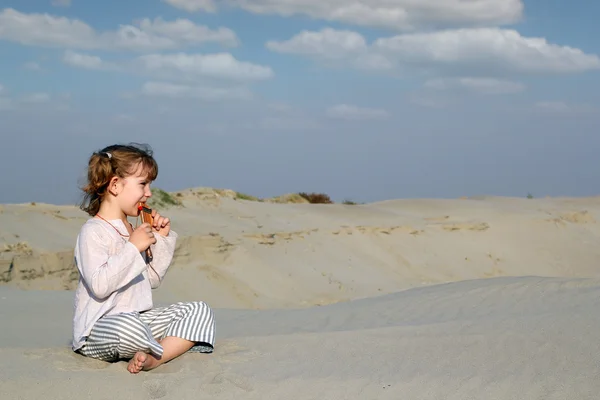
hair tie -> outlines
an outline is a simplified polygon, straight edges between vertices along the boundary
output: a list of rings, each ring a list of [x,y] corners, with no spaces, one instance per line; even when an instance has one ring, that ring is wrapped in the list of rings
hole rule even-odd
[[[103,153],[107,155],[106,156],[110,159],[112,158],[112,154],[109,152],[105,152]]]

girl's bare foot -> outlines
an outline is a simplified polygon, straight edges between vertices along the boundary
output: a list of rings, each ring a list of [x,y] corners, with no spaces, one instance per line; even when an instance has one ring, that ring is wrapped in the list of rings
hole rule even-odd
[[[148,356],[146,353],[142,352],[137,352],[134,356],[129,362],[127,369],[131,373],[137,374],[138,373],[142,370],[145,365]]]
[[[160,342],[164,349],[163,355],[159,360],[153,356],[140,351],[135,353],[134,357],[130,360],[127,368],[130,373],[136,374],[143,370],[148,371],[157,367],[184,353],[192,347],[194,343],[181,338],[168,336],[162,339]]]

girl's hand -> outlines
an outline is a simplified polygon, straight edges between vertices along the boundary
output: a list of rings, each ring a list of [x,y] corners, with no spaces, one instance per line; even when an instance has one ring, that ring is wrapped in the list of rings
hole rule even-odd
[[[151,227],[148,223],[144,223],[134,230],[130,237],[129,241],[136,246],[137,249],[141,252],[146,250],[152,244],[156,243],[156,239],[152,231]]]
[[[164,236],[168,235],[170,231],[170,219],[166,217],[162,216],[154,209],[152,211],[153,223],[152,227],[154,231]]]

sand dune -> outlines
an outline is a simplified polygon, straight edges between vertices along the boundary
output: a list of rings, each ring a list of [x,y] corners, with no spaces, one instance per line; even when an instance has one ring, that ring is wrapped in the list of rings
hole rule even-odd
[[[216,203],[203,204],[201,200],[189,201],[182,207],[164,210],[174,221],[174,228],[181,236],[172,269],[157,297],[191,299],[200,295],[215,306],[243,308],[300,307],[326,304],[388,293],[412,287],[471,279],[526,275],[572,277],[593,277],[598,275],[596,264],[600,256],[599,237],[600,199],[509,199],[499,198],[456,200],[399,200],[363,205],[272,204],[222,198]],[[0,261],[0,281],[4,284],[25,289],[65,290],[74,288],[78,277],[72,260],[72,249],[75,237],[86,216],[74,207],[61,207],[38,205],[4,205],[0,217]]]
[[[181,197],[184,206],[163,210],[173,221],[173,228],[181,235],[172,268],[155,298],[158,305],[177,300],[205,300],[217,311],[217,349],[212,355],[188,354],[156,370],[136,376],[127,374],[124,363],[108,364],[85,359],[70,352],[72,291],[78,277],[71,258],[74,239],[86,216],[74,207],[41,204],[1,205],[0,214],[0,318],[11,326],[0,333],[0,393],[9,393],[11,398],[147,398],[276,399],[283,398],[324,399],[596,399],[598,390],[600,316],[600,276],[596,261],[600,258],[600,198],[566,198],[524,199],[488,197],[446,200],[394,200],[362,205],[283,204],[238,200],[222,196],[193,196],[187,193]]]
[[[306,399],[489,399],[595,399],[598,391],[598,350],[600,281],[591,279],[535,278],[521,277],[470,281],[413,289],[398,293],[311,309],[289,310],[217,310],[219,339],[216,352],[210,355],[187,354],[159,369],[137,376],[126,374],[123,363],[108,364],[77,356],[56,342],[57,337],[68,337],[67,299],[43,293],[45,301],[33,305],[42,316],[38,319],[22,318],[10,324],[15,331],[30,332],[59,314],[64,323],[40,335],[26,334],[36,338],[26,344],[23,337],[9,337],[0,348],[0,391],[16,398],[37,398],[142,399],[146,398],[245,399],[301,398]],[[4,302],[13,302],[23,295],[6,289],[0,291]],[[2,318],[14,316],[14,312],[3,309]]]

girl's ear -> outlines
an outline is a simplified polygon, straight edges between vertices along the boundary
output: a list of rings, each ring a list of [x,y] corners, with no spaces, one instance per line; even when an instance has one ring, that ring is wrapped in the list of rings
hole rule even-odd
[[[117,196],[117,195],[120,191],[120,181],[119,177],[115,176],[109,182],[107,189],[113,196]]]

